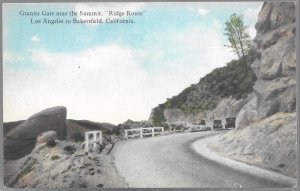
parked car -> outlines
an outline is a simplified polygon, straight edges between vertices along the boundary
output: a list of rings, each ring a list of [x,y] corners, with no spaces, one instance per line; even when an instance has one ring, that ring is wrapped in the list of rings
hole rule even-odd
[[[214,120],[213,123],[213,129],[222,129],[223,128],[222,121],[223,120]]]
[[[234,117],[229,117],[231,118],[226,118],[225,128],[228,129],[229,128],[233,128],[234,129],[235,128],[235,124],[236,118]]]
[[[206,125],[205,120],[201,120],[199,124],[200,125]]]

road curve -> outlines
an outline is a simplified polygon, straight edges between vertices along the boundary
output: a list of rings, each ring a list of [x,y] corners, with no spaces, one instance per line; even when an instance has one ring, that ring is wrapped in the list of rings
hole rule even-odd
[[[278,187],[286,187],[289,185],[284,185],[277,182],[248,174],[244,172],[240,172],[231,168],[209,160],[196,153],[190,145],[195,141],[202,138],[206,138],[217,134],[224,133],[224,131],[220,131],[216,132],[206,131],[207,132],[188,133],[157,137],[131,140],[123,142],[119,142],[115,147],[112,153],[115,159],[116,167],[119,173],[125,180],[130,187],[141,188],[180,188],[215,187],[253,187],[257,188]]]

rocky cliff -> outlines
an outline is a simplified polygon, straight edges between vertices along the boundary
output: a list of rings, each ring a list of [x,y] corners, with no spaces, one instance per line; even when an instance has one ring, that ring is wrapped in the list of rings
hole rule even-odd
[[[276,2],[272,2],[264,4],[262,9],[259,14],[257,23],[256,25],[257,35],[254,41],[255,48],[259,51],[261,56],[253,62],[252,67],[257,77],[257,80],[253,88],[255,93],[253,98],[243,107],[237,118],[237,125],[240,127],[246,126],[256,120],[262,119],[272,115],[278,112],[296,112],[296,69],[295,18],[295,7],[294,3]]]
[[[253,62],[252,67],[257,77],[253,90],[253,95],[249,101],[241,109],[238,113],[236,122],[237,128],[233,131],[219,137],[218,141],[209,144],[210,148],[227,157],[281,173],[288,176],[296,177],[297,132],[296,115],[296,75],[295,12],[295,6],[294,2],[266,2],[259,14],[256,26],[257,31],[257,35],[254,41],[254,45],[261,55]]]

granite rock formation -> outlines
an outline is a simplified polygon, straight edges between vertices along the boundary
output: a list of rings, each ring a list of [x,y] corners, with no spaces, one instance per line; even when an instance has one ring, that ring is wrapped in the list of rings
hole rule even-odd
[[[35,114],[28,119],[23,122],[10,130],[9,131],[4,138],[4,159],[17,159],[22,157],[31,152],[35,145],[37,137],[42,133],[46,131],[55,131],[59,139],[64,139],[66,135],[66,108],[61,106],[49,108]]]
[[[272,115],[278,112],[296,112],[296,46],[295,42],[296,38],[295,33],[295,6],[293,2],[267,2],[263,7],[259,14],[256,26],[257,31],[257,35],[254,41],[255,48],[259,51],[261,56],[254,61],[252,67],[257,77],[257,80],[253,88],[255,95],[242,109],[237,118],[237,126],[240,127],[246,126],[255,120],[262,119]]]

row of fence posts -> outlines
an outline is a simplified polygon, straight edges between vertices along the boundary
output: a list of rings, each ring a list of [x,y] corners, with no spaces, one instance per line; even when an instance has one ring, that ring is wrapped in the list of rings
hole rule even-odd
[[[128,129],[124,130],[125,133],[124,138],[126,139],[136,137],[138,136],[143,139],[144,135],[150,135],[153,137],[158,134],[163,135],[164,133],[164,127],[149,127],[147,128],[142,128]],[[102,131],[90,131],[85,133],[85,150],[88,151],[91,149],[95,149],[97,146],[97,144],[102,144]],[[128,135],[128,132],[140,132],[136,134]],[[144,133],[144,130],[151,130],[151,133]],[[173,130],[173,132],[178,132],[183,130]],[[162,131],[160,131],[156,132],[154,131],[158,129]],[[214,131],[213,127],[212,129],[211,127],[211,131]]]
[[[127,139],[132,137],[136,137],[138,134],[130,135],[128,135],[128,132],[139,132],[139,133],[139,137],[142,138],[145,136],[143,135],[151,135],[153,137],[157,134],[164,134],[164,127],[150,127],[148,128],[144,128],[128,129],[124,130],[124,138]],[[144,133],[144,130],[151,130],[151,133]],[[162,131],[158,132],[155,132],[156,129],[160,129]]]
[[[93,151],[97,150],[97,149],[102,143],[103,142],[102,131],[87,131],[89,132],[85,132],[85,148],[86,152]],[[134,137],[137,135],[128,135],[128,132],[133,131],[139,131],[140,133],[140,138],[143,138],[145,134],[146,135],[152,135],[153,138],[156,134],[164,134],[164,127],[151,127],[149,128],[144,128],[130,129],[124,130],[125,132],[125,139],[127,139],[130,137]],[[151,133],[146,133],[142,132],[145,130],[151,130]],[[160,129],[162,131],[156,132],[155,132],[156,129]]]

